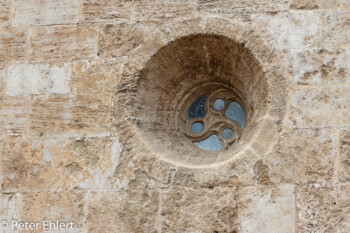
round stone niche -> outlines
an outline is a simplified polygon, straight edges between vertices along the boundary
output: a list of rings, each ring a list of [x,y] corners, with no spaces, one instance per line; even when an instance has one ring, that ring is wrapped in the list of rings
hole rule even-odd
[[[233,158],[252,141],[263,119],[266,115],[268,103],[268,86],[260,65],[253,55],[244,45],[224,36],[209,34],[195,34],[182,37],[166,45],[153,55],[140,73],[130,109],[130,113],[140,139],[151,153],[173,163],[194,166],[207,166]]]

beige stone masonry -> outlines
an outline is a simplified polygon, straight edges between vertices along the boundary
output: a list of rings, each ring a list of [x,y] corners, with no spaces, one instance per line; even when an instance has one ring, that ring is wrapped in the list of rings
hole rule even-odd
[[[53,230],[49,232],[90,233],[143,233],[181,232],[186,233],[350,233],[350,0],[117,0],[0,0],[0,222],[15,220],[40,222],[45,219],[74,222],[75,230]],[[245,126],[241,139],[219,152],[202,151],[183,138],[178,117],[187,95],[195,93],[203,84],[218,87],[217,83],[233,88],[240,95],[246,118]],[[18,230],[0,229],[0,232],[47,232],[42,230]]]

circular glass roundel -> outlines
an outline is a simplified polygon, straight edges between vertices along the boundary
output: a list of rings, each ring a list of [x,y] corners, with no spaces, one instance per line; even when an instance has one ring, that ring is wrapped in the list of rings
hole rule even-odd
[[[225,104],[224,100],[220,99],[216,99],[214,102],[214,109],[220,111],[218,110],[222,110],[225,106]]]
[[[234,132],[229,128],[225,128],[222,132],[222,137],[227,140],[231,139],[234,135]]]
[[[245,121],[244,111],[240,103],[240,99],[234,93],[231,89],[221,88],[214,91],[204,93],[201,95],[195,95],[186,106],[186,109],[182,109],[182,114],[181,121],[183,135],[193,143],[197,147],[203,150],[210,151],[219,151],[227,147],[239,139],[241,136]]]
[[[196,122],[192,124],[192,131],[193,133],[197,133],[201,132],[203,127],[201,123],[200,122]]]

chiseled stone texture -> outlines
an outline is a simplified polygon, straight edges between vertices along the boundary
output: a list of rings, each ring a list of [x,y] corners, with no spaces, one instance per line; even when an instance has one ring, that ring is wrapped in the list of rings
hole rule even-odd
[[[324,184],[315,183],[313,184],[306,184],[298,186],[296,190],[297,232],[335,232],[343,233],[348,232],[350,224],[350,207],[349,203],[350,199],[350,185],[341,185],[335,186]]]
[[[0,67],[0,94],[3,94],[5,87],[6,71],[5,69],[1,69]]]
[[[8,192],[14,192],[18,190],[25,192],[54,191],[59,190],[68,190],[76,188],[81,189],[88,189],[103,190],[121,186],[119,181],[112,179],[116,168],[119,164],[119,159],[122,147],[118,140],[114,138],[89,138],[60,140],[34,141],[23,140],[20,138],[13,137],[3,140],[2,159],[3,189]]]
[[[237,201],[237,189],[235,188],[216,187],[212,189],[199,188],[199,189],[188,188],[176,189],[170,189],[161,193],[162,200],[161,211],[162,232],[206,232],[210,233],[215,232],[237,232],[237,214],[238,210]]]
[[[157,21],[161,20],[165,20],[177,17],[188,16],[195,13],[197,8],[197,0],[175,0],[171,1],[161,0],[139,0],[135,1],[127,0],[82,0],[82,23],[91,22],[102,22],[125,21],[131,19],[148,21],[149,20],[153,20]]]
[[[109,93],[105,93],[97,95],[93,93],[87,94],[71,95],[34,96],[33,95],[31,102],[31,108],[29,113],[31,137],[40,139],[49,138],[67,137],[78,136],[82,137],[86,136],[90,137],[95,136],[106,136],[110,135],[112,111],[112,103],[111,105],[112,95]]]
[[[88,232],[94,233],[107,232],[146,232],[153,233],[158,232],[158,227],[159,201],[159,191],[155,190],[137,189],[129,191],[118,191],[114,190],[110,191],[93,191],[89,194],[87,222],[89,230]]]
[[[99,36],[98,49],[99,53],[101,57],[110,57],[125,56],[129,55],[139,46],[144,42],[145,34],[141,26],[135,24],[121,23],[119,24],[107,24],[101,31]]]
[[[340,6],[341,0],[292,0],[291,5],[291,9],[303,10],[307,10],[324,9],[336,8]]]
[[[69,233],[137,232],[158,233],[162,232],[255,233],[349,233],[350,223],[350,0],[78,0],[0,0],[0,220],[41,221],[45,219],[74,222],[75,229]],[[244,137],[217,158],[208,152],[205,159],[194,149],[193,157],[178,151],[186,146],[181,140],[175,148],[175,141],[161,144],[137,131],[144,119],[150,132],[160,132],[161,137],[168,137],[168,128],[172,129],[176,140],[179,133],[173,124],[164,123],[156,118],[161,114],[171,120],[183,93],[205,82],[222,80],[238,89],[244,89],[243,101],[257,104],[246,105],[248,114]],[[164,154],[157,154],[150,145],[157,149],[162,147]],[[190,160],[186,162],[177,160],[176,154]],[[168,151],[173,150],[175,157],[165,157]],[[189,80],[180,86],[181,79]]]
[[[350,44],[350,23],[349,25],[350,17],[350,10],[336,10],[332,11],[327,11],[323,13],[322,37],[323,46],[330,47],[344,46]]]
[[[138,20],[158,20],[167,19],[184,16],[188,16],[195,13],[197,6],[197,1],[191,0],[175,0],[171,1],[161,0],[139,0],[134,2],[134,7],[135,15],[134,17]]]
[[[0,0],[0,28],[2,27],[9,26],[10,10],[10,1],[8,0]]]
[[[270,1],[258,0],[240,0],[236,1],[232,0],[199,0],[199,11],[205,11],[222,14],[239,13],[247,13],[270,12],[276,12],[285,11],[289,9],[289,0],[274,0]]]
[[[350,7],[350,0],[342,0],[342,4],[346,7]]]
[[[283,54],[283,58],[290,74],[292,78],[293,83],[299,85],[321,85],[344,84],[350,84],[350,63],[346,61],[350,60],[350,49],[329,50],[325,49],[321,49],[303,50],[301,51],[297,49],[290,50]]]
[[[132,13],[133,0],[125,0],[119,1],[121,0],[82,0],[82,22],[92,22],[111,21],[115,21],[122,20],[124,21],[130,18]]]
[[[269,168],[270,179],[274,182],[288,182],[288,183],[312,181],[329,181],[332,179],[333,171],[333,159],[336,153],[336,133],[331,130],[324,129],[320,130],[306,129],[292,129],[283,132],[271,154],[267,155],[266,162]]]
[[[254,14],[251,16],[253,24],[266,34],[266,36],[271,37],[277,50],[300,49],[304,49],[316,47],[320,45],[321,40],[320,35],[321,13],[317,11],[293,11],[289,12],[285,12],[274,14]]]
[[[6,90],[6,94],[9,96],[27,96],[33,94],[68,94],[70,91],[69,84],[70,70],[65,66],[50,65],[49,63],[41,63],[39,64],[23,64],[13,65],[8,68],[8,76]]]
[[[112,93],[121,78],[121,74],[125,63],[125,59],[117,58],[112,58],[110,59],[101,59],[79,60],[71,62],[69,70],[71,75],[69,84],[70,88],[73,93]]]
[[[84,208],[84,196],[87,194],[83,191],[72,191],[68,191],[56,192],[44,192],[24,193],[22,197],[22,201],[20,211],[20,221],[26,220],[29,222],[37,222],[42,223],[43,220],[50,220],[54,221],[58,220],[61,222],[69,222],[73,221],[75,230],[71,232],[80,232],[76,230],[83,227],[85,217],[83,212]]]
[[[1,63],[6,63],[22,61],[26,59],[28,46],[27,41],[27,31],[23,28],[17,28],[7,27],[1,29],[0,38],[0,66],[1,68]]]
[[[70,60],[78,58],[85,58],[94,57],[97,53],[97,33],[95,28],[87,26],[64,25],[64,26],[59,25],[57,26],[42,26],[33,28],[30,37],[31,48],[28,56],[29,60],[39,62]]]
[[[295,203],[294,192],[294,185],[284,184],[286,185],[272,186],[250,187],[244,187],[239,189],[239,218],[240,230],[237,232],[248,233],[272,233],[270,232],[279,233],[291,233],[295,232],[295,227],[294,223],[295,215],[294,207]]]
[[[78,23],[79,18],[79,0],[17,0],[13,0],[13,6],[14,10],[13,23],[12,21],[13,26],[26,25],[42,25],[63,24],[67,24]]]
[[[342,182],[350,182],[350,129],[346,129],[341,131],[340,140],[339,162],[339,172],[338,170],[339,180]]]
[[[295,89],[291,94],[291,107],[288,119],[288,124],[292,127],[304,128],[323,127],[327,127],[346,126],[350,125],[350,105],[348,104],[350,100],[350,86],[344,86],[342,87],[333,87],[311,88],[307,88]]]
[[[26,135],[27,123],[28,104],[28,100],[24,98],[20,97],[8,97],[0,96],[0,132],[1,130],[0,138],[3,138],[7,136],[22,136]]]

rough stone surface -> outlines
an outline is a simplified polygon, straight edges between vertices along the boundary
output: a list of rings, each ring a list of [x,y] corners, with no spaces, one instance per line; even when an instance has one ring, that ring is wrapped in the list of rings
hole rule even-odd
[[[27,33],[25,29],[21,28],[13,28],[8,27],[1,29],[0,40],[0,68],[2,63],[6,63],[22,61],[26,59],[28,46],[27,43]]]
[[[350,0],[55,0],[0,0],[0,220],[40,221],[47,219],[63,222],[74,221],[74,230],[18,230],[0,229],[0,232],[68,232],[73,233],[130,232],[285,233],[349,233],[350,219]],[[222,151],[210,152],[198,150],[180,127],[183,109],[188,95],[198,92],[206,83],[211,91],[221,85],[234,90],[244,109],[246,121],[241,138]],[[216,129],[206,132],[220,134],[221,126],[215,124]]]
[[[324,9],[336,8],[340,6],[341,0],[292,0],[291,5],[291,9],[303,10],[307,10]]]
[[[267,35],[273,39],[276,49],[280,50],[299,49],[303,49],[316,47],[320,45],[321,38],[319,38],[321,19],[321,14],[316,11],[294,11],[290,12],[273,14],[257,14],[251,16],[253,23],[258,27],[263,27],[262,29]]]
[[[31,136],[35,138],[64,137],[81,136],[108,136],[110,133],[112,108],[111,107],[111,94],[106,93],[104,94],[97,95],[93,94],[69,95],[54,95],[49,97],[45,96],[33,96],[31,103],[31,108],[29,113],[30,117],[30,126]]]
[[[325,184],[319,184],[306,184],[297,187],[296,192],[297,225],[297,232],[347,232],[349,228],[349,194],[350,192],[349,185],[341,185],[333,187],[333,186]]]
[[[75,188],[84,189],[93,189],[97,190],[110,189],[118,186],[118,181],[113,182],[111,179],[116,168],[119,164],[119,159],[121,150],[121,146],[117,139],[109,138],[90,138],[59,140],[35,141],[24,141],[14,137],[4,140],[2,149],[3,189],[10,193],[19,190],[27,192],[66,190]],[[59,177],[54,174],[61,174]]]
[[[289,9],[289,0],[274,0],[269,2],[262,0],[250,0],[246,1],[242,0],[236,1],[235,0],[234,5],[232,0],[199,0],[199,7],[200,11],[207,11],[220,14],[243,13],[248,13],[271,12],[277,12],[284,11]]]
[[[0,94],[3,94],[5,87],[6,71],[5,69],[0,69]]]
[[[294,185],[282,185],[274,187],[273,186],[253,187],[246,187],[239,190],[240,195],[239,202],[239,208],[240,230],[237,232],[252,233],[258,232],[265,233],[273,232],[280,233],[284,233],[295,232],[294,220],[295,212],[294,207],[295,203],[294,194]]]
[[[77,58],[86,58],[95,56],[97,53],[97,47],[96,43],[97,39],[97,33],[93,27],[75,26],[45,26],[41,27],[35,27],[32,32],[30,38],[31,48],[29,52],[29,60],[44,62],[58,60],[71,60]]]
[[[340,139],[340,143],[339,162],[339,172],[338,170],[339,180],[342,182],[349,182],[350,180],[350,131],[348,130],[342,130],[341,132]]]
[[[19,0],[14,0],[13,2],[14,14],[12,24],[13,22],[13,26],[26,25],[43,25],[64,24],[68,24],[77,23],[79,19],[79,0],[47,0],[43,1],[33,0],[25,0],[27,1]]]
[[[269,169],[270,178],[276,182],[287,182],[324,181],[331,181],[333,174],[333,160],[336,153],[336,144],[335,137],[336,133],[329,130],[297,129],[283,132],[272,153],[266,157],[266,159]]]
[[[10,98],[0,97],[0,126],[1,134],[0,138],[3,138],[7,136],[22,136],[26,135],[28,106],[28,101],[23,98],[15,98],[17,97]]]
[[[96,191],[89,194],[88,214],[87,219],[89,223],[89,232],[151,232],[149,233],[157,232],[157,221],[160,207],[159,204],[160,199],[158,190],[152,190],[136,189],[131,191]]]
[[[160,212],[162,224],[162,232],[237,232],[237,190],[233,188],[194,189],[181,189],[175,190],[169,189],[161,194],[162,200],[161,212]],[[208,203],[208,205],[203,205],[203,203]]]
[[[324,49],[317,49],[302,51],[297,49],[286,52],[283,57],[288,68],[289,73],[293,78],[292,80],[294,84],[301,85],[321,85],[344,84],[349,84],[350,80],[350,66],[347,60],[350,59],[350,50],[348,49],[343,50],[343,49],[337,51]]]
[[[350,19],[350,12],[347,10],[334,10],[336,11],[325,12],[323,15],[322,38],[322,40],[325,46],[330,47],[335,47],[343,45],[349,45],[350,43],[350,37],[349,33],[350,27],[349,23]]]
[[[8,76],[6,90],[6,94],[9,96],[27,96],[33,94],[68,94],[70,91],[69,85],[70,71],[66,66],[61,66],[51,65],[47,63],[45,64],[22,64],[10,66],[8,69]]]
[[[6,0],[1,0],[0,3],[0,28],[2,27],[9,26],[10,10],[10,1]]]
[[[291,112],[288,119],[289,124],[293,127],[307,128],[318,127],[348,126],[350,123],[350,112],[348,103],[350,99],[350,86],[344,86],[342,87],[334,87],[312,88],[303,88],[294,90],[291,95]]]

